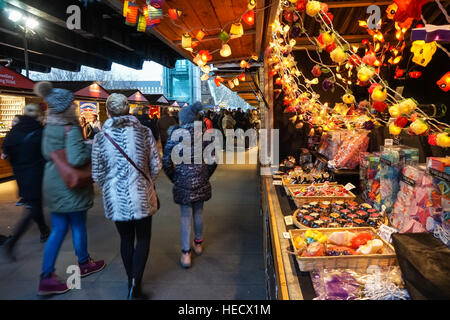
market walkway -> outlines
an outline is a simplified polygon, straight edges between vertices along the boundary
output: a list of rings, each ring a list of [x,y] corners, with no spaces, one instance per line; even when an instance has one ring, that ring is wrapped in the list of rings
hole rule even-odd
[[[179,264],[180,251],[179,230],[179,209],[172,201],[172,185],[163,172],[158,179],[157,188],[161,203],[161,210],[154,216],[150,254],[144,281],[144,290],[149,294],[151,299],[266,299],[264,269],[263,242],[263,221],[259,211],[259,191],[258,178],[255,165],[220,165],[211,180],[213,187],[213,198],[205,204],[204,227],[205,253],[199,257],[193,256],[193,268],[186,270],[182,269]],[[97,259],[104,259],[108,265],[105,270],[82,280],[82,288],[51,299],[125,299],[127,287],[126,278],[119,251],[119,237],[113,223],[104,218],[100,195],[96,192],[95,207],[89,211],[88,232],[90,254]],[[44,245],[39,243],[39,236],[37,228],[35,224],[18,245],[17,252],[18,261],[10,264],[0,264],[0,299],[40,299],[36,295],[40,270],[42,253]],[[13,226],[22,210],[14,206],[16,199],[16,185],[14,180],[0,185],[0,234],[10,234],[8,227]],[[65,270],[67,266],[76,263],[69,231],[60,253],[57,263],[57,274],[66,279]]]

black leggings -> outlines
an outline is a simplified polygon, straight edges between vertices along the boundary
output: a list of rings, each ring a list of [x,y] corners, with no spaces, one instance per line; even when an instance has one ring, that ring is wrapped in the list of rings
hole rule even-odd
[[[140,284],[142,279],[149,253],[151,235],[152,217],[148,217],[143,219],[123,222],[115,222],[116,226],[121,238],[121,255],[127,274],[130,283],[134,277],[136,284]],[[136,237],[137,240],[136,247],[134,246]]]

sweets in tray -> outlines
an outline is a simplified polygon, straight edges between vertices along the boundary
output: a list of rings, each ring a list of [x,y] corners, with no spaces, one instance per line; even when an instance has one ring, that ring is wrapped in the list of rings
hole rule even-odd
[[[294,224],[299,228],[331,228],[354,227],[372,227],[377,228],[386,221],[384,215],[367,203],[359,204],[354,201],[336,201],[332,202],[328,201],[314,201],[312,202],[306,203],[294,212],[293,217]]]
[[[309,271],[328,267],[349,268],[363,268],[373,264],[380,266],[388,266],[396,263],[394,247],[378,236],[374,228],[366,227],[364,228],[314,229],[302,229],[290,230],[291,242],[294,248],[298,263],[301,271]]]

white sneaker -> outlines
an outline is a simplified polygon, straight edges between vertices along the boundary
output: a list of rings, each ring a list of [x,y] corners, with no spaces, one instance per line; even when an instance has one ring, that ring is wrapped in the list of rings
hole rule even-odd
[[[191,266],[191,253],[182,253],[180,260],[181,266],[184,268],[190,268]]]

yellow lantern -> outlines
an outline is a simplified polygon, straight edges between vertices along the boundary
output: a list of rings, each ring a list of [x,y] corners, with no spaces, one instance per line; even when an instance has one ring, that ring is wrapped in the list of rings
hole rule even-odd
[[[123,16],[126,17],[127,17],[129,5],[129,1],[125,0],[127,1],[124,1],[123,12]]]
[[[343,64],[347,59],[347,53],[340,47],[335,48],[330,54],[330,57],[334,63]]]
[[[233,82],[235,86],[239,86],[239,82],[240,83],[238,78],[235,78],[233,81]]]
[[[255,8],[256,4],[256,0],[249,0],[248,6],[248,10],[253,10]]]
[[[415,110],[417,106],[416,102],[412,99],[410,98],[404,100],[399,103],[399,110],[401,114],[409,114]]]
[[[192,46],[191,48],[192,42],[192,37],[188,34],[186,33],[182,35],[182,47],[187,50],[190,51],[192,50]]]
[[[387,90],[381,86],[377,86],[373,91],[371,96],[373,101],[383,102],[387,97]]]
[[[221,49],[220,51],[220,55],[223,57],[228,57],[232,54],[230,46],[227,44],[223,44]]]
[[[426,122],[422,119],[418,118],[412,123],[411,123],[410,127],[411,131],[415,133],[416,135],[420,135],[424,133],[428,130],[428,126]]]
[[[210,66],[208,65],[206,65],[201,68],[202,72],[206,73],[204,74],[209,74],[210,70]]]
[[[321,3],[318,1],[308,1],[306,7],[306,12],[308,16],[314,17],[320,12],[321,8]]]
[[[402,130],[402,128],[397,126],[393,123],[392,122],[389,126],[389,133],[396,136],[400,134]]]
[[[196,38],[200,41],[204,39],[202,38],[204,38],[206,34],[203,30],[199,30],[196,35]]]
[[[244,33],[243,25],[240,23],[233,23],[230,30],[230,38],[233,39],[241,37]]]
[[[193,62],[197,64],[200,67],[204,66],[207,63],[203,61],[201,56],[202,55],[198,54],[197,55],[193,60]]]
[[[352,95],[348,93],[342,96],[342,98],[343,102],[347,104],[353,104],[355,101],[355,97]]]
[[[444,132],[442,133],[437,134],[436,140],[436,144],[440,147],[446,148],[450,147],[450,136],[448,135],[449,134]]]
[[[232,89],[236,86],[234,84],[233,81],[229,80],[228,83],[229,88]]]
[[[373,68],[370,68],[366,66],[364,66],[359,69],[357,74],[358,80],[362,82],[366,82],[370,80],[374,75],[375,73]]]
[[[209,79],[209,75],[207,74],[203,74],[201,77],[201,81],[205,81]]]
[[[390,115],[395,118],[399,117],[401,114],[399,107],[399,105],[397,104],[392,106],[388,108]]]

